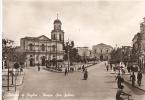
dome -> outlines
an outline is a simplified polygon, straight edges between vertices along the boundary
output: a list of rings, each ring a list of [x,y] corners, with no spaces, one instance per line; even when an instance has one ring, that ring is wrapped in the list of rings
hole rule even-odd
[[[56,23],[60,23],[61,25],[61,21],[58,19],[57,18],[54,22],[54,25]]]

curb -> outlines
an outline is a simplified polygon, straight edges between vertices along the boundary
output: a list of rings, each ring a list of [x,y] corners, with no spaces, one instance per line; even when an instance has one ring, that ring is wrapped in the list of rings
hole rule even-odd
[[[63,73],[65,72],[59,71],[52,70],[48,68],[43,68],[43,69],[53,72],[59,73]],[[99,63],[97,63],[84,67],[86,68],[90,67]]]
[[[145,89],[140,88],[137,86],[133,86],[136,88],[144,92],[145,92]],[[123,81],[127,84],[132,85],[132,84],[126,81]]]

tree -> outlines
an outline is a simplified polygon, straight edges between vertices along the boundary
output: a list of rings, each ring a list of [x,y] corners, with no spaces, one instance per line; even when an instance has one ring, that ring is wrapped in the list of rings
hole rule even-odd
[[[7,39],[2,39],[2,58],[3,62],[7,60],[10,61],[14,60],[13,59],[14,51],[14,46],[13,45],[14,41]]]
[[[69,53],[70,64],[72,65],[73,62],[78,62],[76,61],[80,60],[80,56],[78,54],[78,50],[74,47],[75,45],[74,46],[74,41],[69,42],[71,43],[67,42],[64,44],[65,55],[64,56],[64,60],[68,60],[68,55]]]

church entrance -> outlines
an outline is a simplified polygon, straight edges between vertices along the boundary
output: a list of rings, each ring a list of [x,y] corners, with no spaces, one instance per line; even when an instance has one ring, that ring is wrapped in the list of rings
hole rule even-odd
[[[30,66],[33,66],[34,61],[31,57],[30,62]]]
[[[103,55],[101,55],[100,58],[101,61],[103,61]]]
[[[42,67],[43,66],[45,66],[46,60],[44,59],[46,59],[44,55],[41,60]]]

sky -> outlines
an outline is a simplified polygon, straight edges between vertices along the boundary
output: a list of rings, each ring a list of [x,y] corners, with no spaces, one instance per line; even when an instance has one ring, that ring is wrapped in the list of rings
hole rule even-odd
[[[145,0],[52,0],[3,0],[2,14],[3,18],[2,26],[3,38],[11,39],[15,41],[15,45],[20,45],[20,39],[26,36],[35,37],[45,35],[50,38],[53,27],[53,23],[56,18],[58,12],[58,17],[62,23],[62,29],[65,33],[65,40],[73,40],[76,47],[87,46],[91,48],[92,46],[100,43],[104,43],[115,47],[117,44],[118,48],[120,46],[132,45],[132,40],[135,34],[140,31],[140,24],[145,16]]]

